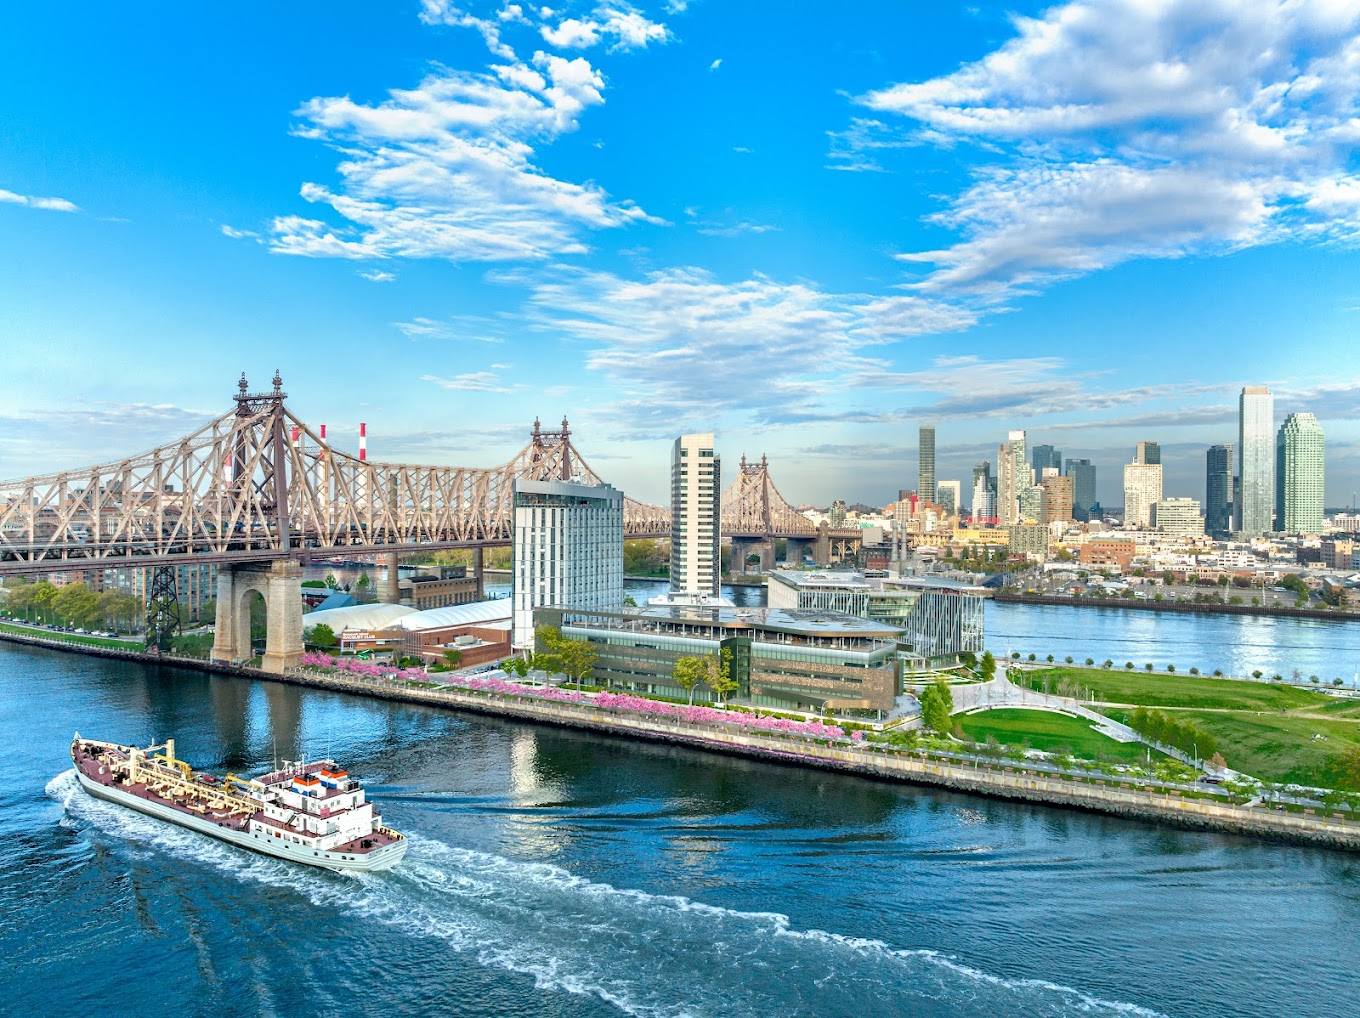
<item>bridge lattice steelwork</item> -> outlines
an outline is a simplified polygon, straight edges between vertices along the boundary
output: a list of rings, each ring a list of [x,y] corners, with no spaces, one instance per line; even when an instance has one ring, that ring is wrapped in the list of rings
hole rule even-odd
[[[601,481],[573,446],[565,418],[560,430],[544,430],[536,420],[529,443],[509,463],[486,469],[371,462],[331,448],[286,407],[281,378],[275,373],[271,392],[251,394],[243,374],[233,410],[176,442],[118,462],[0,483],[0,574],[209,561],[227,563],[331,555],[340,550],[398,552],[508,544],[512,535],[512,487],[516,479]],[[624,534],[632,538],[670,534],[670,510],[627,499]]]

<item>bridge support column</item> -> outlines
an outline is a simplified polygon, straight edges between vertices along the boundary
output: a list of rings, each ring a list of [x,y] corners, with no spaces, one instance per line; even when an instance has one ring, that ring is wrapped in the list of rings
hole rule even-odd
[[[785,564],[797,567],[802,566],[804,552],[814,543],[812,539],[787,538]]]
[[[242,642],[240,630],[241,598],[236,588],[236,567],[223,565],[218,568],[214,642],[210,655],[212,661],[226,663],[244,660],[250,656],[249,610],[245,611],[245,634]]]
[[[379,581],[376,593],[378,602],[386,604],[399,604],[399,557],[395,552],[378,556],[377,561],[385,567],[383,577]]]
[[[818,526],[818,533],[812,544],[814,563],[820,567],[828,567],[831,562],[831,543],[829,527],[825,522]]]
[[[485,598],[484,565],[484,549],[479,546],[472,549],[472,566],[476,579],[476,600],[480,601]]]
[[[302,631],[301,567],[290,559],[272,563],[268,566],[220,566],[218,574],[215,640],[211,653],[211,660],[228,663],[246,661],[253,656],[251,633],[251,596],[257,592],[264,598],[266,609],[266,645],[261,665],[263,670],[277,674],[300,665],[303,652]]]
[[[267,592],[265,596],[267,612],[266,648],[262,661],[263,670],[278,674],[300,666],[303,652],[302,596],[301,592],[302,570],[299,564],[290,560],[272,562],[267,575]],[[245,624],[249,625],[248,614]]]

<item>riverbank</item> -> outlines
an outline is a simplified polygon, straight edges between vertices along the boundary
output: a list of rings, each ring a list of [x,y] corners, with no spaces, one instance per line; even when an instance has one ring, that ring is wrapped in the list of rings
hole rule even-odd
[[[1042,594],[1009,594],[998,592],[993,595],[993,600],[1002,603],[1028,604],[1067,607],[1088,607],[1113,608],[1186,614],[1213,614],[1246,615],[1351,621],[1360,621],[1360,612],[1340,610],[1282,607],[1263,605],[1237,605],[1142,599],[1102,598],[1083,596],[1079,598]]]
[[[792,735],[646,715],[583,703],[548,702],[534,698],[531,689],[517,695],[428,684],[393,683],[390,679],[302,669],[282,675],[234,665],[95,647],[80,647],[48,639],[0,634],[0,639],[71,652],[178,667],[512,719],[813,768],[840,771],[871,778],[929,786],[1005,799],[1057,806],[1199,830],[1215,831],[1360,852],[1360,823],[1333,816],[1277,812],[1258,805],[1237,805],[1192,789],[1142,788],[1112,779],[1038,771],[1001,760],[949,760],[922,751],[904,752],[882,744]]]

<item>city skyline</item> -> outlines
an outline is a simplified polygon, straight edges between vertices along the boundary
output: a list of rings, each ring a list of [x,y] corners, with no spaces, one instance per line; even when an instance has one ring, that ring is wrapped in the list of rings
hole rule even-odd
[[[17,257],[0,285],[0,334],[44,356],[15,359],[7,386],[0,474],[9,477],[121,457],[174,439],[225,408],[231,378],[283,370],[297,410],[349,449],[367,420],[373,459],[489,467],[522,446],[533,418],[569,416],[593,464],[614,486],[652,502],[666,501],[665,449],[678,431],[713,431],[727,456],[767,454],[792,501],[884,503],[914,480],[914,428],[937,425],[936,479],[964,481],[1009,429],[1098,465],[1099,501],[1118,505],[1119,470],[1136,440],[1161,443],[1168,495],[1203,496],[1204,449],[1235,441],[1237,390],[1259,383],[1276,393],[1276,416],[1314,412],[1327,434],[1327,505],[1346,505],[1360,485],[1360,381],[1348,374],[1360,192],[1348,172],[1356,147],[1347,131],[1360,88],[1341,57],[1360,31],[1360,14],[1308,3],[1210,11],[1119,2],[1015,5],[1015,19],[961,5],[909,11],[878,3],[839,13],[817,32],[713,4],[476,6],[429,0],[379,10],[348,3],[242,13],[236,22],[186,10],[146,23],[107,9],[16,11],[2,51],[8,158],[0,173],[0,231]],[[1171,63],[1186,73],[1152,88],[1151,69]]]

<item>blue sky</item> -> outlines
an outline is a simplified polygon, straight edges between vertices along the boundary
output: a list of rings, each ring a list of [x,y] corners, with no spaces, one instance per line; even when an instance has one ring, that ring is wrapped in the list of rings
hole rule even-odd
[[[1234,438],[1237,388],[1271,385],[1278,416],[1311,409],[1328,432],[1328,504],[1345,504],[1360,485],[1360,256],[1360,9],[1350,3],[1087,0],[1057,6],[926,3],[575,3],[544,6],[406,1],[232,5],[27,5],[10,10],[0,48],[0,335],[5,340],[0,476],[85,465],[163,443],[227,408],[240,370],[259,383],[280,367],[295,410],[349,445],[367,420],[372,458],[479,466],[503,462],[524,442],[531,419],[569,417],[594,468],[638,498],[664,499],[669,441],[682,430],[716,430],[726,459],[768,453],[791,501],[885,501],[916,482],[916,425],[936,424],[940,478],[962,478],[1014,428],[1099,464],[1101,499],[1118,505],[1120,468],[1142,438],[1162,442],[1169,494],[1202,495],[1204,447]]]

